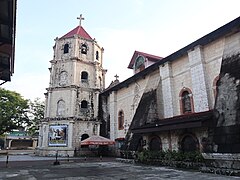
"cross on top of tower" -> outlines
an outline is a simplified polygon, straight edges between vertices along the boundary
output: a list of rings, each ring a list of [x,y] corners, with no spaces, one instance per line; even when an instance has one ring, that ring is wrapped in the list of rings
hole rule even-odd
[[[81,13],[79,17],[76,18],[79,19],[79,25],[81,28],[81,21],[84,20],[83,16],[82,15]]]
[[[119,77],[117,74],[114,76],[116,79],[117,81]]]

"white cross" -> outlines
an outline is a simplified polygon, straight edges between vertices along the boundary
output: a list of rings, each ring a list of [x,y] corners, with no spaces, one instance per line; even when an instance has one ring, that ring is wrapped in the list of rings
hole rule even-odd
[[[82,14],[79,15],[81,16],[76,18],[79,19],[79,25],[81,28],[81,21],[85,19],[82,17]]]

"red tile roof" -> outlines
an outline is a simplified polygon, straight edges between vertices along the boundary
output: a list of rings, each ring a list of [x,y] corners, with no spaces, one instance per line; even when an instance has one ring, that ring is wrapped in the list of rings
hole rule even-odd
[[[72,37],[77,34],[78,35],[79,35],[84,38],[87,39],[92,40],[91,36],[88,34],[82,26],[78,26],[72,30],[60,38],[67,38]]]
[[[135,51],[128,66],[128,68],[132,69],[136,58],[139,56],[144,56],[142,57],[148,58],[149,62],[150,61],[156,62],[164,58],[150,54],[144,53],[145,52]]]

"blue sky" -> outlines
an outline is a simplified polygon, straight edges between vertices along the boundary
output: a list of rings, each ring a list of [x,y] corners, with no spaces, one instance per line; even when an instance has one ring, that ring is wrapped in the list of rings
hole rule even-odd
[[[141,51],[155,55],[165,57],[225,24],[238,17],[240,4],[240,0],[138,0],[70,0],[43,0],[39,1],[27,0],[19,0],[17,8],[17,22],[15,66],[15,71],[11,82],[6,83],[1,87],[18,92],[25,98],[30,99],[34,99],[38,97],[44,100],[44,94],[49,83],[49,73],[48,69],[50,65],[49,61],[53,58],[53,51],[54,39],[65,34],[77,26],[79,22],[76,17],[83,13],[85,19],[82,23],[82,25],[91,37],[95,38],[100,46],[104,47],[104,68],[108,70],[106,81],[107,87],[114,78],[115,73],[120,76],[120,81],[124,80],[133,74],[132,70],[126,69],[135,50]]]

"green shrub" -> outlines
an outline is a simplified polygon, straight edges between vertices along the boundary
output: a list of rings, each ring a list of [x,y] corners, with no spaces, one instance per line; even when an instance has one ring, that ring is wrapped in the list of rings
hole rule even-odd
[[[159,160],[172,161],[176,161],[193,162],[203,162],[203,157],[200,152],[186,152],[168,151],[154,151],[144,150],[144,151],[137,153],[137,160],[139,160],[141,162],[146,162],[154,160]]]

